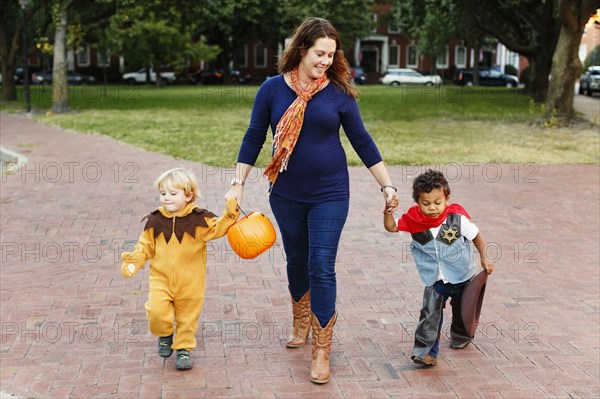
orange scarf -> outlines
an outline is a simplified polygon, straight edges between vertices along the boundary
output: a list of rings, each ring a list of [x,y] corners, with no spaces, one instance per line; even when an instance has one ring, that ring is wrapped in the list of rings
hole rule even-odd
[[[274,138],[274,152],[271,161],[264,170],[264,174],[273,185],[281,171],[286,171],[290,157],[297,141],[303,124],[305,111],[308,101],[327,84],[327,74],[325,73],[318,79],[314,80],[304,89],[299,82],[298,68],[296,68],[290,73],[292,88],[297,95],[297,97],[287,109],[276,126],[276,132]]]

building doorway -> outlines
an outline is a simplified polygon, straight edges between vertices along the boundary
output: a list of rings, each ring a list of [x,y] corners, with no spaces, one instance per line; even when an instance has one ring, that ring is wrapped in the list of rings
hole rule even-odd
[[[361,65],[364,69],[366,73],[375,73],[379,72],[379,50],[376,46],[370,45],[362,46],[361,50],[362,56]]]

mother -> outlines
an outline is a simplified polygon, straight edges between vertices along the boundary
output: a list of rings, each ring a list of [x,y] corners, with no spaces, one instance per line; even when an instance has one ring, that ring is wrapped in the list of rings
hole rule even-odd
[[[312,324],[312,359],[309,381],[321,384],[329,382],[330,376],[329,356],[336,315],[336,285],[335,262],[341,234],[348,214],[349,204],[349,176],[346,156],[340,140],[340,125],[357,154],[373,175],[392,211],[397,206],[396,193],[377,147],[363,124],[356,99],[358,94],[350,79],[348,65],[342,51],[338,33],[329,21],[319,18],[309,18],[298,27],[289,45],[283,53],[278,66],[281,74],[266,81],[260,88],[255,98],[249,125],[242,142],[236,166],[236,173],[226,197],[234,196],[241,204],[244,184],[264,144],[269,125],[274,133],[273,157],[263,173],[269,178],[270,204],[280,230],[287,263],[287,276],[292,300],[294,321],[292,335],[287,343],[290,348],[303,347]]]

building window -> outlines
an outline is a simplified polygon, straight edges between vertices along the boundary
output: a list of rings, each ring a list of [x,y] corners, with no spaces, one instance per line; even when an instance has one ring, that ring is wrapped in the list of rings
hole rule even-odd
[[[448,57],[449,51],[447,46],[446,46],[444,51],[442,54],[438,54],[436,57],[436,66],[437,68],[441,68],[443,69],[448,68]]]
[[[417,47],[414,45],[409,45],[407,48],[407,67],[413,68],[417,68],[418,66],[418,54]]]
[[[263,68],[267,67],[267,48],[262,44],[259,44],[255,45],[255,59],[254,61],[255,67],[259,68]]]
[[[373,13],[372,15],[373,23],[372,33],[376,33],[377,32],[378,20],[378,15],[377,13]]]
[[[457,46],[455,49],[455,64],[457,68],[462,68],[466,67],[466,47],[462,46]]]
[[[98,50],[97,55],[97,65],[100,67],[109,67],[110,65],[110,51],[106,50],[107,51],[102,51]]]
[[[511,51],[510,51],[509,50],[508,57],[508,63],[513,66],[515,66],[518,70],[519,60],[518,58],[519,54]]]
[[[237,49],[234,55],[234,64],[236,68],[245,68],[248,66],[247,55],[247,45],[243,45],[243,46]]]
[[[90,65],[90,48],[88,44],[82,46],[77,49],[77,65],[83,67],[91,66]]]
[[[400,50],[400,46],[396,45],[389,45],[388,52],[389,55],[388,64],[389,67],[399,67],[400,59],[399,61]]]
[[[400,33],[400,29],[395,19],[392,17],[388,24],[388,33]]]

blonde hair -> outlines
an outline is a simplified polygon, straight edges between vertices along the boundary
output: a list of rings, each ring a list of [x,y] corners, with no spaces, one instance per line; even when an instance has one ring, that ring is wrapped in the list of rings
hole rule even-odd
[[[181,168],[173,168],[161,174],[155,181],[155,187],[159,190],[163,189],[169,182],[173,188],[182,189],[186,196],[191,195],[193,196],[189,202],[194,202],[199,196],[197,176],[191,171]]]

